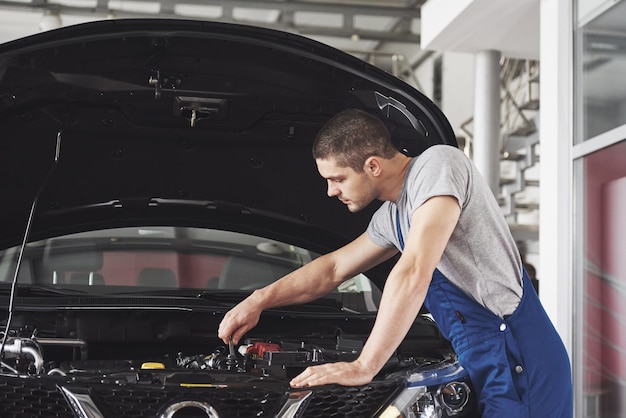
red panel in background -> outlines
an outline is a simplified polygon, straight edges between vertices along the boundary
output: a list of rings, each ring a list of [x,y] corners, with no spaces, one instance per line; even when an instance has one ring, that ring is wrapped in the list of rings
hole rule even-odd
[[[612,365],[611,370],[614,378],[626,381],[626,321],[626,269],[626,176],[605,184],[602,193],[602,204],[603,214],[602,218],[603,230],[602,267],[604,280],[602,330],[604,344],[603,355],[603,363]]]
[[[626,140],[584,157],[584,205],[581,210],[584,220],[584,255],[583,311],[583,383],[585,396],[598,398],[594,404],[601,417],[606,413],[615,414],[609,416],[626,416],[626,406],[623,401],[623,394],[626,390],[626,309]]]
[[[221,256],[197,254],[182,254],[163,251],[159,252],[105,252],[104,257],[103,267],[98,273],[103,274],[106,285],[117,286],[135,286],[141,270],[145,268],[159,268],[172,270],[176,275],[178,288],[205,288],[210,286],[210,282],[218,278],[225,261],[225,257]]]

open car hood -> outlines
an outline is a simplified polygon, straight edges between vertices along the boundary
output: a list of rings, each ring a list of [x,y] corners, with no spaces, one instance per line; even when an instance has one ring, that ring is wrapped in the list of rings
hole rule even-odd
[[[316,133],[331,116],[351,106],[383,117],[399,148],[411,156],[434,144],[457,144],[446,117],[423,95],[393,76],[348,54],[299,36],[249,26],[174,20],[113,20],[68,27],[0,45],[0,174],[3,179],[0,249],[0,323],[4,328],[0,349],[0,401],[2,417],[196,417],[372,417],[403,416],[472,418],[478,416],[471,381],[433,319],[420,315],[373,382],[360,386],[327,385],[294,390],[288,381],[309,366],[357,359],[372,329],[385,273],[357,274],[324,297],[306,304],[266,310],[244,340],[224,345],[215,333],[226,312],[250,293],[362,233],[376,204],[354,215],[339,200],[326,198],[326,182],[318,174],[310,149]]]
[[[227,226],[231,229],[262,229],[311,241],[323,248],[337,246],[364,231],[374,207],[352,215],[341,202],[326,197],[326,183],[318,174],[310,150],[315,134],[330,117],[346,107],[360,108],[383,117],[399,147],[413,155],[436,143],[457,144],[448,120],[428,98],[395,77],[346,53],[297,35],[242,25],[159,19],[102,21],[55,30],[0,45],[0,140],[3,156],[0,173],[3,179],[0,247],[15,245],[22,241],[33,206],[31,240],[98,227],[143,224]]]

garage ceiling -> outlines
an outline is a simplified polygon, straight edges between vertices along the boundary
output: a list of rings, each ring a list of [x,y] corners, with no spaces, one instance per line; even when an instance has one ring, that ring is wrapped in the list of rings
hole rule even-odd
[[[13,0],[0,0],[0,43],[37,32],[43,24],[44,29],[96,20],[119,18],[172,18],[214,20],[274,28],[304,35],[344,50],[353,51],[376,51],[385,43],[395,43],[414,46],[417,52],[420,42],[420,8],[427,0],[228,0]]]

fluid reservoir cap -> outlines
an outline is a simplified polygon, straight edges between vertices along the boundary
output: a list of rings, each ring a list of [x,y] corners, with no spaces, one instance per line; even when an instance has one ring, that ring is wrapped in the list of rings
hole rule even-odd
[[[143,364],[142,362],[141,369],[144,370],[164,369],[165,369],[165,365],[163,363],[157,362],[144,362]]]

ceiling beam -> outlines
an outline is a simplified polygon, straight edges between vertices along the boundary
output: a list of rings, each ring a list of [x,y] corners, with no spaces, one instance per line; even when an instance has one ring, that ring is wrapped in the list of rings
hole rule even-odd
[[[404,5],[390,6],[351,3],[279,0],[230,0],[226,2],[222,0],[184,0],[180,4],[217,7],[222,8],[222,16],[215,18],[192,17],[197,20],[214,20],[231,23],[248,24],[298,33],[307,36],[326,36],[344,38],[354,38],[383,42],[408,43],[418,45],[420,41],[420,35],[411,31],[411,20],[420,18],[420,6],[424,0],[412,0]],[[134,0],[135,3],[144,3],[154,9],[154,4],[159,3],[158,12],[145,12],[111,8],[109,0],[96,0],[96,3],[86,2],[85,6],[75,3],[71,5],[40,0],[22,1],[0,0],[0,9],[56,10],[62,15],[70,15],[106,18],[168,18],[192,19],[191,17],[178,15],[176,9],[177,0]],[[295,13],[313,13],[342,15],[341,26],[333,27],[324,25],[296,23]],[[279,18],[274,22],[258,20],[245,20],[233,19],[232,8],[270,10],[279,10]],[[374,16],[380,18],[389,18],[395,21],[394,30],[380,30],[359,28],[354,26],[355,16]]]
[[[222,15],[218,18],[193,17],[197,20],[217,20],[222,22],[248,24],[298,33],[309,36],[325,36],[345,38],[356,37],[363,40],[419,44],[420,35],[411,31],[411,20],[420,18],[420,5],[423,1],[412,1],[405,5],[387,6],[333,2],[296,1],[282,0],[230,0],[226,3],[222,0],[184,0],[182,4],[189,5],[222,7]],[[5,0],[0,0],[0,9],[56,10],[62,15],[71,15],[107,18],[114,16],[118,18],[191,18],[176,14],[176,0],[134,0],[134,2],[149,5],[159,4],[159,12],[143,12],[112,8],[108,0],[96,0],[95,4],[87,2],[85,6],[75,4],[71,5],[50,2],[46,0],[33,0],[29,2]],[[311,24],[297,24],[293,14],[306,12],[336,14],[342,15],[342,26],[333,27]],[[280,16],[276,22],[234,19],[231,12],[234,8],[272,10],[278,10]],[[395,30],[380,30],[355,28],[354,16],[371,16],[394,19],[396,21]]]
[[[353,3],[304,1],[274,0],[219,0],[183,0],[183,4],[190,5],[222,7],[226,5],[233,8],[246,8],[279,10],[287,12],[306,12],[363,15],[398,18],[419,19],[421,15],[419,6],[410,3],[406,5],[387,6]],[[81,6],[70,6],[45,0],[16,1],[1,0],[0,7],[21,8],[47,8],[81,10],[88,12],[115,10],[110,8],[108,0],[97,0],[95,7],[89,5]],[[178,0],[134,0],[134,3],[159,4],[161,10],[173,10]],[[417,2],[423,4],[426,0]]]

